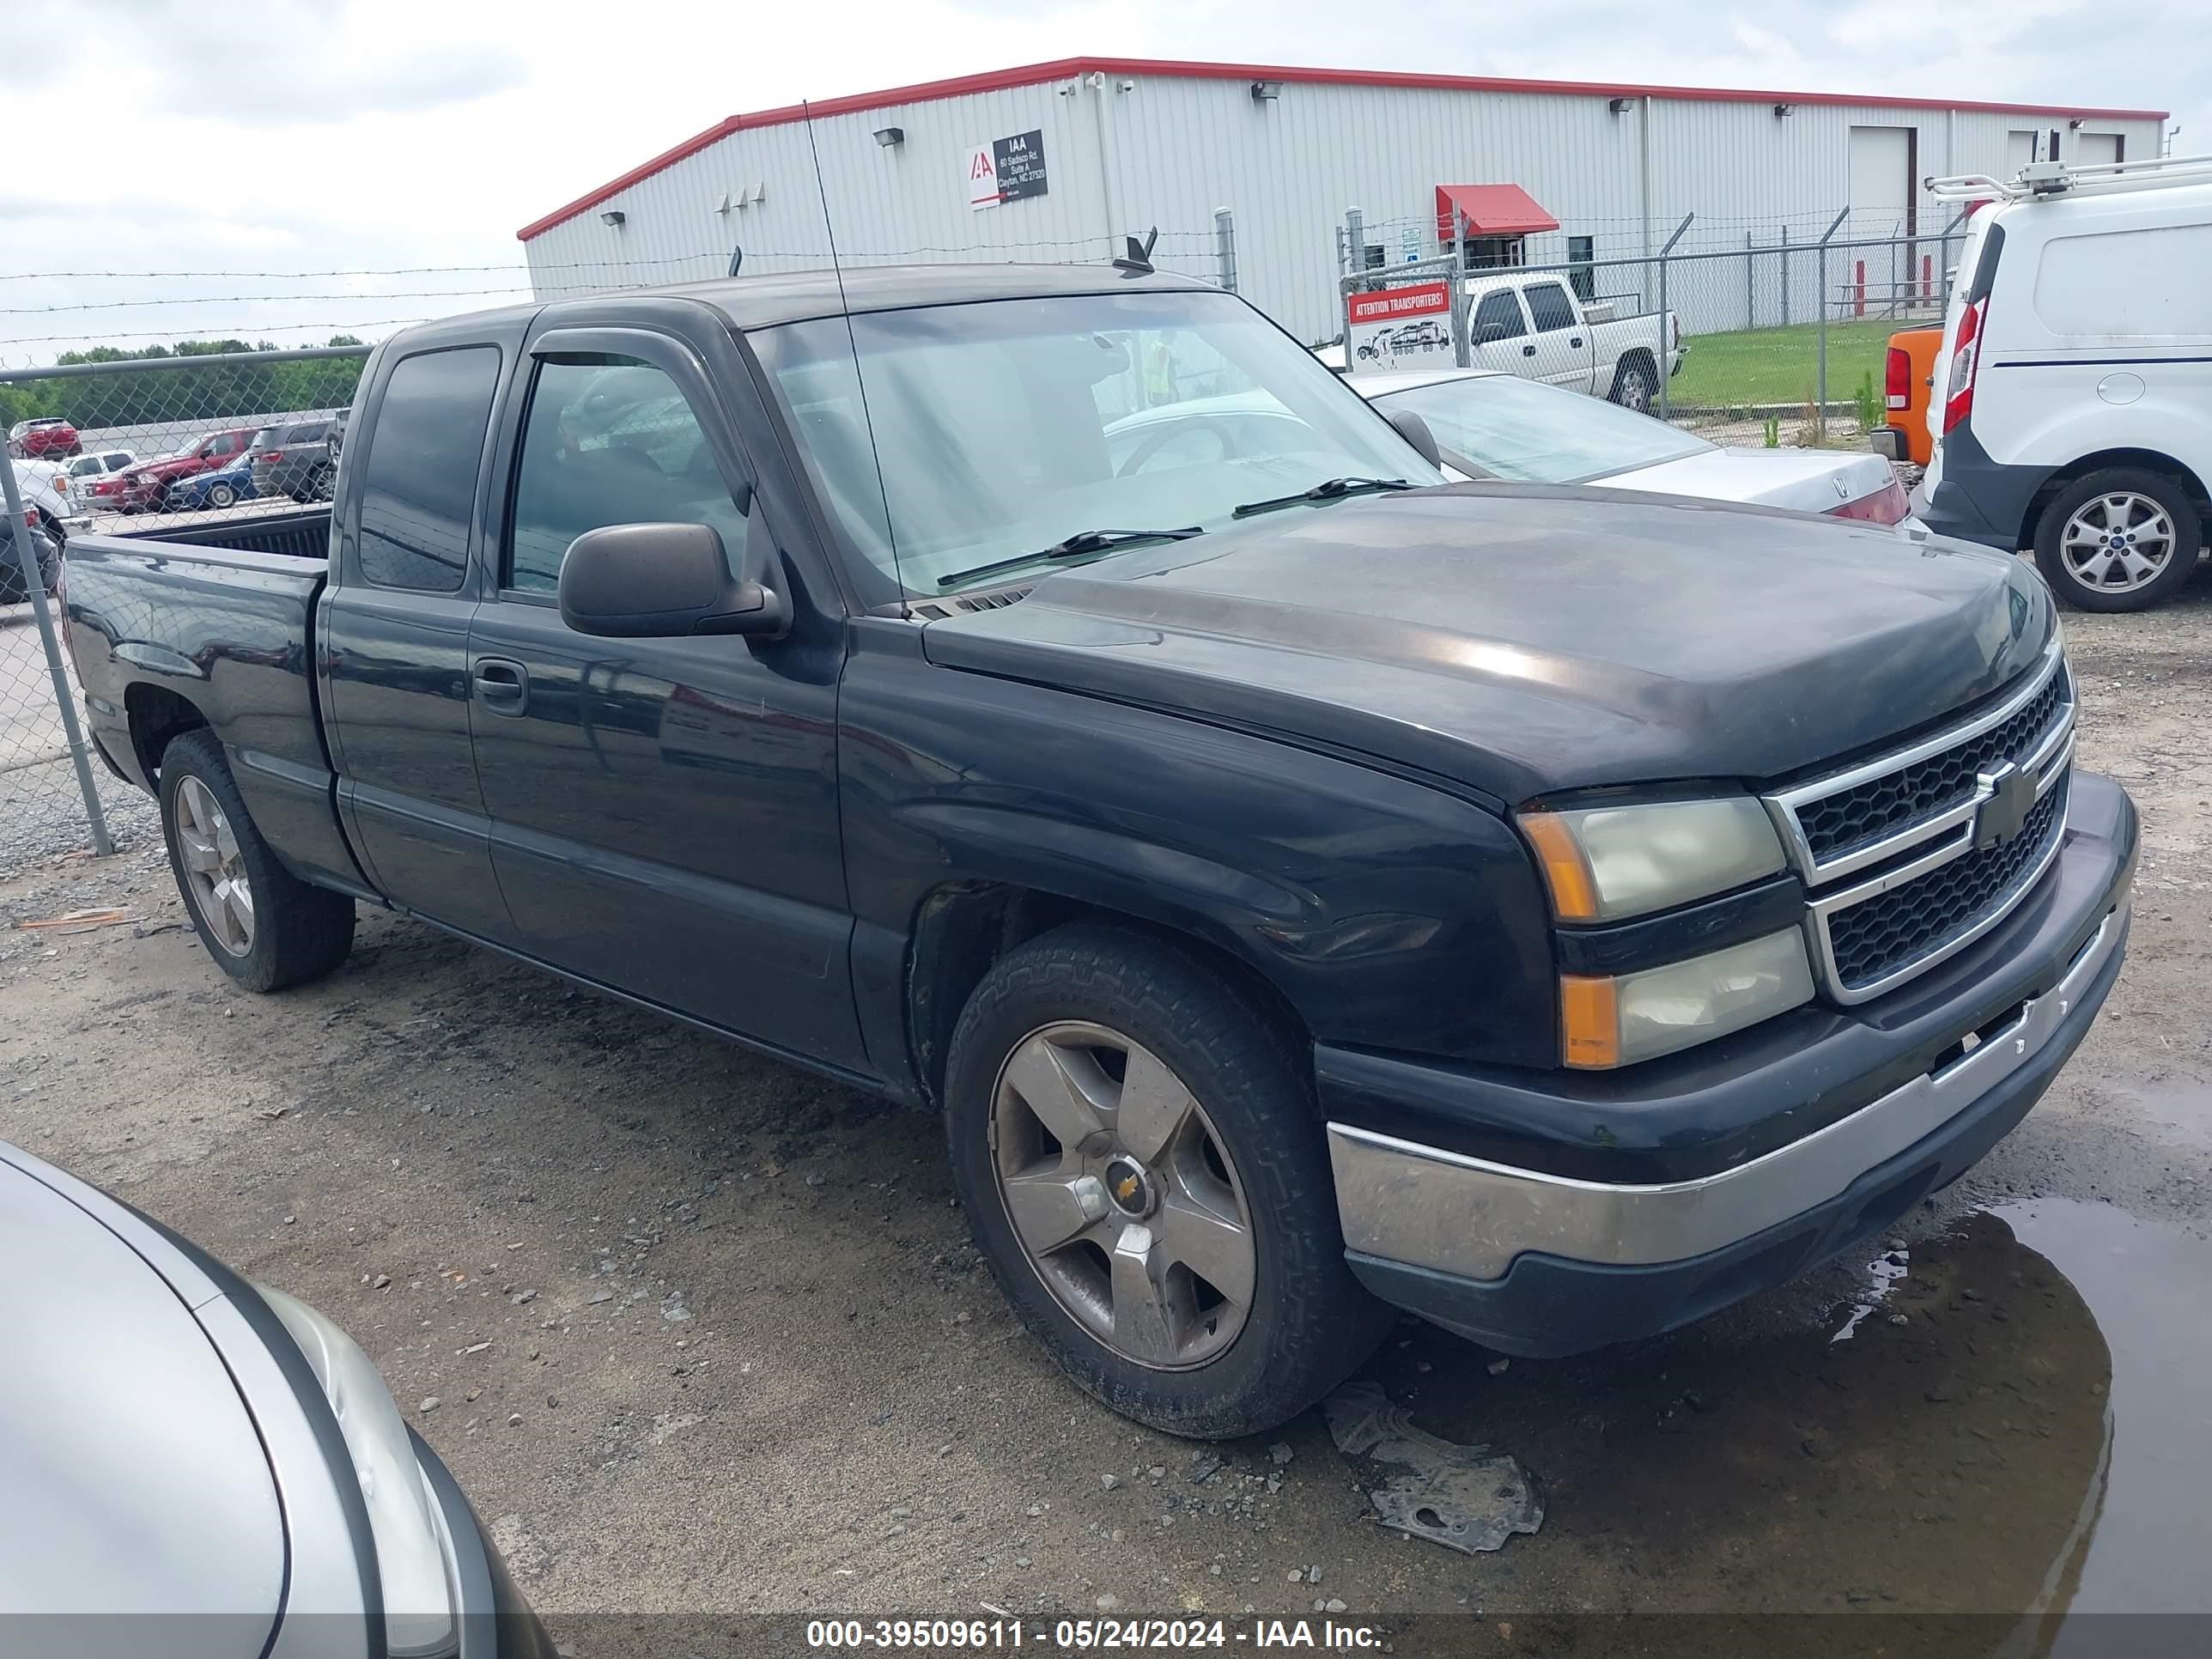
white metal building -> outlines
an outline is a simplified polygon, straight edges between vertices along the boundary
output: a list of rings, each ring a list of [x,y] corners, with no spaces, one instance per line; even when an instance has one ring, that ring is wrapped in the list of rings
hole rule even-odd
[[[846,262],[963,258],[1073,261],[1110,258],[1124,234],[1158,228],[1160,265],[1220,277],[1216,210],[1232,214],[1237,288],[1310,342],[1336,336],[1346,209],[1359,210],[1365,264],[1433,256],[1457,227],[1455,186],[1517,185],[1538,210],[1514,228],[1468,226],[1470,257],[1522,236],[1525,263],[1620,259],[1656,252],[1687,213],[1698,216],[1680,251],[1809,243],[1847,206],[1846,236],[1934,235],[1951,216],[1919,189],[1925,176],[2014,170],[2031,155],[2122,161],[2159,155],[2165,112],[1921,100],[1821,94],[1527,81],[1250,65],[1080,58],[732,117],[520,231],[538,295],[723,275],[736,246],[755,269],[825,264],[832,249]],[[1463,198],[1481,204],[1513,199],[1498,192]]]

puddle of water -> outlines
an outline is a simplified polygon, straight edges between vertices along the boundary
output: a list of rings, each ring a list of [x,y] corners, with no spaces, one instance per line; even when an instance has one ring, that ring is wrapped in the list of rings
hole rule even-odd
[[[1376,1379],[1434,1432],[1510,1449],[1544,1486],[1546,1529],[1488,1559],[1461,1609],[1765,1614],[1863,1612],[1968,1614],[1943,1650],[2007,1656],[2164,1651],[2178,1636],[2212,1647],[2212,1624],[2117,1630],[2108,1613],[2212,1613],[2212,1243],[2102,1205],[2042,1199],[1970,1217],[1953,1232],[1893,1253],[1877,1237],[1821,1313],[1782,1315],[1778,1298],[1650,1343],[1487,1375],[1481,1352],[1425,1333],[1382,1360]],[[1694,1638],[1638,1626],[1639,1651],[1698,1651]]]
[[[2155,1138],[2162,1141],[2199,1146],[2212,1146],[2212,1085],[2185,1079],[2166,1079],[2152,1083],[2128,1085],[2099,1085],[2099,1092],[2108,1095],[2148,1119],[2154,1128]]]
[[[2212,1281],[2212,1244],[2172,1228],[2138,1220],[2107,1206],[2046,1198],[2000,1209],[2021,1243],[2053,1263],[2092,1310],[2111,1357],[2109,1457],[2064,1610],[2075,1617],[2108,1613],[2212,1613],[2212,1310],[2206,1296]],[[2063,1636],[2054,1652],[2090,1652],[2094,1646]]]

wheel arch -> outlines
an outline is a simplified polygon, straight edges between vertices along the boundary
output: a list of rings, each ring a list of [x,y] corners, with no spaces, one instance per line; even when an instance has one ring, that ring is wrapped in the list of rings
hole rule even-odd
[[[1653,392],[1656,392],[1659,384],[1656,358],[1650,349],[1640,345],[1625,349],[1615,361],[1614,371],[1607,393],[1608,400],[1613,399],[1620,389],[1624,374],[1631,367],[1641,369],[1649,377]]]
[[[2197,471],[2170,454],[2147,447],[2117,447],[2092,453],[2053,471],[2031,494],[2016,539],[2017,546],[2034,546],[2044,514],[2058,495],[2094,471],[2114,468],[2130,468],[2154,472],[2171,478],[2186,490],[2203,520],[2212,524],[2212,496]]]
[[[203,711],[189,699],[168,687],[141,682],[129,685],[125,690],[124,704],[133,754],[150,788],[159,793],[158,765],[168,744],[179,735],[191,730],[209,727],[211,724]]]
[[[1141,913],[1091,898],[1018,883],[992,880],[955,880],[930,890],[917,907],[909,936],[904,999],[910,1057],[927,1104],[939,1108],[953,1031],[975,988],[1000,960],[1032,939],[1073,921],[1097,921],[1181,946],[1245,986],[1285,1030],[1297,1033],[1303,1064],[1310,1068],[1310,1029],[1289,999],[1254,961],[1222,939],[1203,917]]]

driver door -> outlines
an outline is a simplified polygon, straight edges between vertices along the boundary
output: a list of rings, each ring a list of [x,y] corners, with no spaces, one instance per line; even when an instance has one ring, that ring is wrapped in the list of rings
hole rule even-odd
[[[510,472],[493,591],[477,611],[471,629],[471,733],[490,830],[492,864],[524,950],[565,970],[774,1047],[857,1070],[866,1066],[848,974],[850,934],[836,794],[837,622],[804,607],[787,637],[602,638],[570,629],[558,609],[558,574],[569,543],[587,530],[623,523],[702,522],[720,533],[726,555],[792,591],[774,526],[752,487],[750,465],[698,355],[672,335],[628,327],[554,330],[529,345],[527,406],[507,435]]]
[[[1478,302],[1469,323],[1470,366],[1512,374],[1527,378],[1535,378],[1533,359],[1536,352],[1519,295],[1510,288],[1494,289]]]

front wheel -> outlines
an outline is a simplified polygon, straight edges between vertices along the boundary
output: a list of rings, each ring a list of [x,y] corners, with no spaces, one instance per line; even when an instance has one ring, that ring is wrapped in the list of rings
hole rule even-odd
[[[1636,412],[1650,414],[1656,394],[1656,384],[1652,371],[1639,359],[1620,364],[1609,400]]]
[[[234,505],[238,499],[235,490],[226,483],[218,483],[211,486],[207,492],[204,504],[210,508],[226,508]]]
[[[2036,525],[2034,541],[2038,565],[2057,595],[2077,608],[2107,612],[2143,610],[2172,598],[2193,575],[2203,536],[2200,513],[2186,491],[2165,475],[2135,468],[2107,468],[2088,474],[2059,492],[2045,507]]]
[[[1182,945],[1108,925],[1077,924],[1050,932],[1012,952],[989,972],[963,1012],[951,1045],[945,1095],[953,1175],[979,1245],[1022,1322],[1076,1382],[1120,1413],[1169,1432],[1207,1438],[1249,1435],[1277,1425],[1313,1404],[1366,1358],[1390,1319],[1347,1269],[1330,1170],[1314,1102],[1292,1038],[1253,994]]]
[[[305,884],[284,868],[252,823],[216,737],[204,727],[178,735],[165,750],[159,766],[161,817],[173,873],[195,931],[217,966],[249,989],[265,993],[320,976],[335,969],[349,953],[356,916],[351,898]]]

